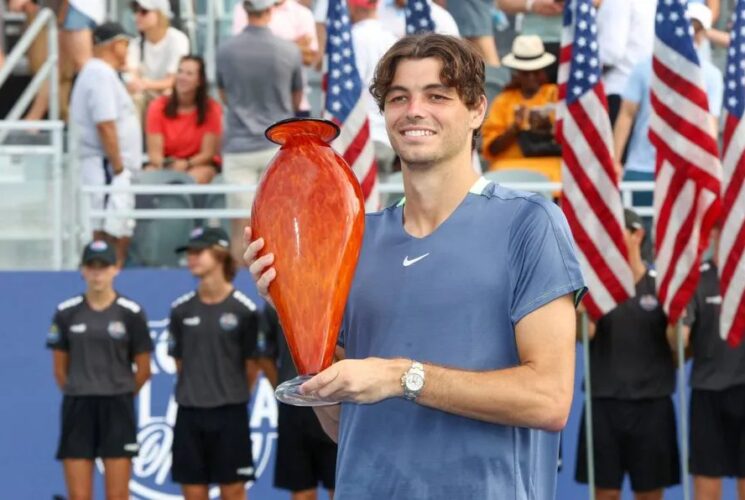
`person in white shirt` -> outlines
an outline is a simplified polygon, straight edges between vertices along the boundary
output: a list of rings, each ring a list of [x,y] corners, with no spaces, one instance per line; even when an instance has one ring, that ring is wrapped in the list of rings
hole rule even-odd
[[[378,3],[378,17],[383,26],[392,33],[396,38],[400,38],[406,35],[405,8],[406,4],[406,0],[380,0]],[[431,0],[426,0],[429,4],[432,20],[435,26],[435,32],[439,34],[456,36],[460,36],[459,30],[456,22],[452,15],[445,9]]]
[[[405,10],[406,0],[381,0],[373,3],[377,4],[377,15],[381,25],[398,39],[406,35]],[[429,4],[436,33],[446,35],[460,36],[457,24],[451,14],[445,9],[431,0],[426,0]],[[320,70],[326,43],[326,24],[328,9],[328,0],[316,0],[313,11],[319,43],[321,48],[317,62],[317,66]]]
[[[149,101],[163,94],[169,93],[173,86],[179,62],[182,57],[189,54],[190,46],[188,37],[182,32],[170,26],[169,20],[172,15],[169,0],[135,0],[131,5],[135,18],[135,23],[140,35],[130,43],[127,58],[127,86],[141,110],[146,109]]]
[[[100,185],[125,186],[130,184],[132,173],[141,170],[143,145],[141,128],[134,104],[118,74],[125,66],[130,37],[118,23],[104,23],[96,28],[93,34],[93,56],[83,67],[73,87],[70,106],[71,134],[77,144],[82,185]],[[104,219],[93,221],[93,239],[107,240],[115,245],[120,266],[124,261],[135,223],[129,219],[111,216]],[[122,193],[113,193],[107,196],[95,194],[90,197],[90,208],[109,212],[134,209],[134,195]]]
[[[620,107],[623,92],[632,70],[637,63],[651,57],[654,40],[654,19],[656,8],[656,0],[604,0],[598,8],[597,21],[597,32],[600,58],[603,69],[603,81],[608,100],[611,123],[615,123]]]
[[[363,84],[363,91],[370,127],[370,133],[374,143],[376,160],[379,172],[385,174],[392,172],[395,154],[391,147],[386,130],[384,118],[373,97],[367,89],[372,82],[377,64],[380,59],[397,40],[384,26],[378,18],[376,0],[348,0],[349,13],[352,24],[352,41],[356,65]]]

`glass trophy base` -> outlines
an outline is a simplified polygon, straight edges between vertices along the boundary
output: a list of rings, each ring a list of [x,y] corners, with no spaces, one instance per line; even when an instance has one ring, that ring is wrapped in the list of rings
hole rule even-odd
[[[300,375],[279,385],[275,391],[275,396],[277,400],[288,405],[308,407],[333,405],[338,403],[338,401],[325,400],[313,395],[305,395],[300,393],[299,389],[301,385],[313,377],[310,375]]]

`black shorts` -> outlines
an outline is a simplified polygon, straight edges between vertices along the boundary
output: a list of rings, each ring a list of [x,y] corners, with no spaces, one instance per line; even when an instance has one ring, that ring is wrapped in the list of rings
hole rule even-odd
[[[274,478],[274,487],[292,491],[300,491],[317,488],[320,482],[326,490],[333,490],[335,486],[335,475],[337,446],[324,432],[312,408],[299,407],[278,403],[278,442]]]
[[[174,482],[184,484],[226,484],[255,480],[252,454],[247,404],[234,404],[211,408],[198,408],[179,406],[174,431],[172,454],[172,478]]]
[[[693,390],[691,395],[690,416],[690,468],[692,474],[711,477],[732,477],[745,478],[745,386],[736,386],[721,391]]]
[[[67,459],[124,458],[130,458],[137,455],[139,448],[137,441],[133,394],[122,394],[110,396],[64,396],[61,409],[61,433],[56,458],[60,460]]]
[[[596,487],[606,489],[621,489],[625,473],[629,474],[633,492],[643,492],[663,488],[680,483],[680,470],[674,409],[670,397],[634,401],[605,398],[592,399],[595,478]],[[583,409],[577,454],[576,481],[587,484],[587,457],[585,439],[585,417]]]

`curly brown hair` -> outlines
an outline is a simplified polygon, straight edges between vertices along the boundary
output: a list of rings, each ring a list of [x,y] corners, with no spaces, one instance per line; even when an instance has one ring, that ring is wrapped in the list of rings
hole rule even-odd
[[[374,77],[369,89],[377,103],[380,110],[384,110],[385,100],[393,81],[398,64],[403,59],[414,59],[437,58],[443,63],[440,78],[443,84],[454,89],[466,106],[472,109],[480,102],[481,96],[485,95],[485,64],[481,56],[474,50],[470,44],[456,37],[431,33],[407,36],[395,43],[381,59],[377,65]]]

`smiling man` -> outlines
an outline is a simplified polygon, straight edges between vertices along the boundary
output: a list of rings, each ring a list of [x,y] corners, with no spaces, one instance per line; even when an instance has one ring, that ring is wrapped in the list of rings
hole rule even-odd
[[[453,37],[429,34],[400,39],[379,62],[371,90],[384,114],[391,144],[401,158],[406,198],[393,207],[367,216],[364,241],[339,340],[339,362],[304,384],[303,391],[343,402],[317,411],[323,427],[339,444],[336,499],[451,499],[456,498],[551,499],[555,492],[559,431],[566,423],[573,394],[575,303],[585,289],[567,225],[558,208],[538,195],[505,189],[480,178],[471,167],[472,147],[485,113],[484,63],[468,44]],[[245,258],[264,298],[275,275],[272,253],[257,257],[264,243],[261,239],[252,242],[247,228]]]

